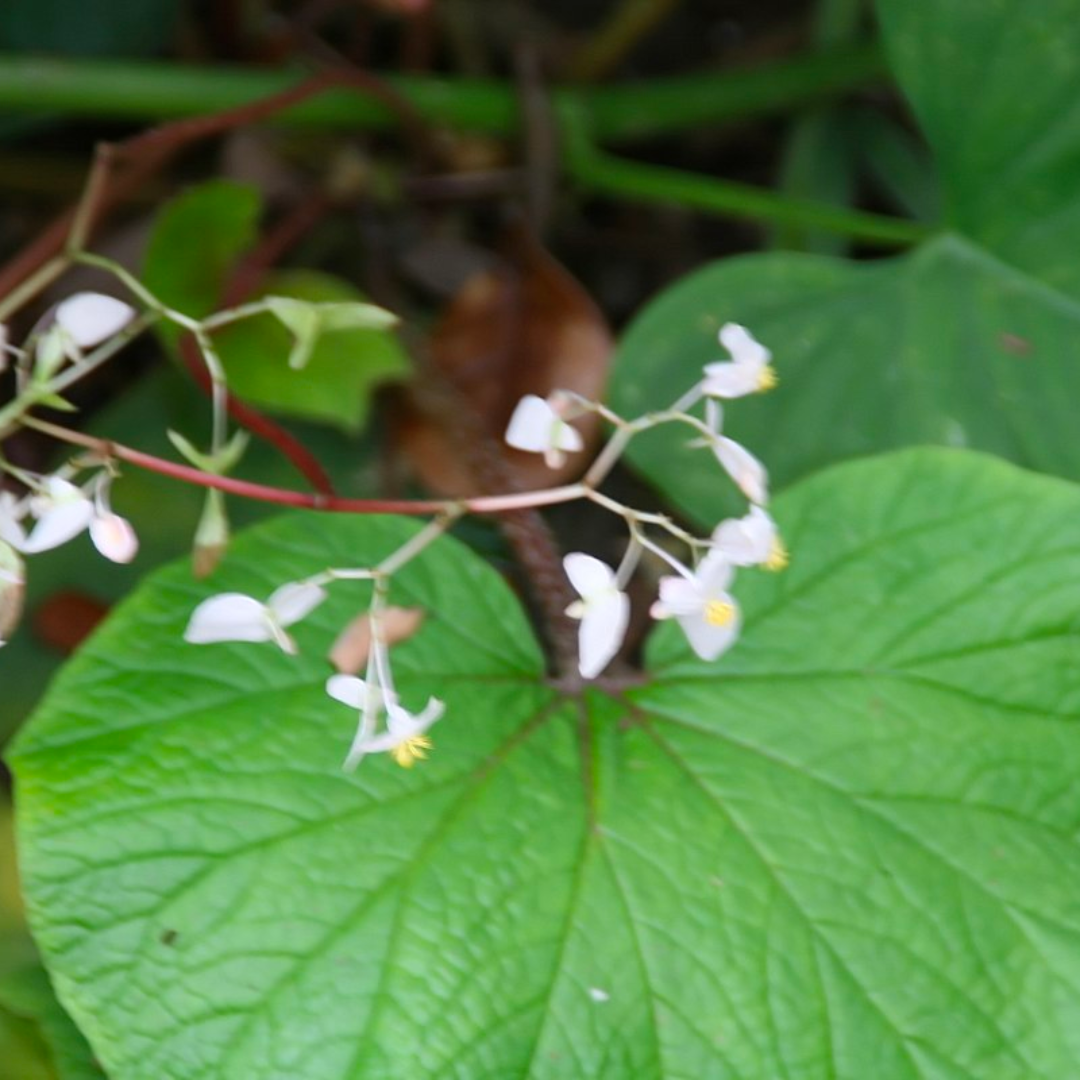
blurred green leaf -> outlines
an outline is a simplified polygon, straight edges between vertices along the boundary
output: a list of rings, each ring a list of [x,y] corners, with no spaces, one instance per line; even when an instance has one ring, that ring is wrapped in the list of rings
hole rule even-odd
[[[792,254],[755,256],[719,261],[680,281],[645,309],[621,341],[611,402],[627,417],[660,407],[701,379],[703,364],[725,356],[715,337],[721,323],[743,321],[772,352],[781,385],[771,393],[725,402],[724,430],[763,459],[777,488],[832,462],[894,446],[931,443],[986,450],[1039,470],[1080,478],[1080,449],[1073,403],[1080,395],[1080,367],[1070,361],[1080,337],[1080,306],[959,239],[945,236],[904,257],[880,263],[855,263]],[[637,469],[694,519],[711,524],[730,509],[712,454],[703,448],[688,463],[685,432],[667,426],[633,442],[627,452]]]
[[[933,149],[943,185],[947,223],[1007,261],[1076,296],[1080,294],[1080,259],[1077,255],[1080,218],[1080,10],[1072,0],[877,0],[877,8],[891,65]]]
[[[161,51],[172,42],[179,22],[182,0],[109,0],[105,3],[82,0],[5,0],[0,6],[0,49],[16,52],[32,52],[68,55],[147,56]]]
[[[410,362],[396,335],[385,328],[397,320],[389,313],[365,302],[361,293],[342,279],[315,270],[289,270],[268,275],[259,295],[272,298],[275,310],[228,326],[216,336],[231,388],[243,399],[279,413],[335,425],[350,433],[363,427],[373,391],[384,382],[408,375]],[[297,347],[303,353],[302,370],[296,370]]]
[[[167,305],[191,317],[202,318],[217,310],[228,277],[237,261],[254,242],[261,208],[261,198],[255,187],[215,179],[192,188],[168,204],[158,214],[148,243],[141,280],[151,292]],[[181,333],[173,324],[162,323],[159,332],[173,346]]]

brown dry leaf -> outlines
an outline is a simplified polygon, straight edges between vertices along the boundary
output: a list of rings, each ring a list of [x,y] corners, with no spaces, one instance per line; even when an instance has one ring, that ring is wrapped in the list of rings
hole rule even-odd
[[[72,590],[62,590],[55,593],[42,603],[33,617],[33,628],[38,638],[47,645],[69,656],[97,626],[108,613],[108,605],[84,593]]]
[[[483,420],[487,433],[501,443],[509,419],[520,398],[529,393],[545,397],[555,389],[567,389],[597,401],[603,394],[613,348],[613,338],[600,311],[589,295],[549,253],[521,227],[510,235],[508,258],[500,268],[473,275],[446,309],[433,332],[429,346],[432,364]],[[443,425],[414,408],[399,427],[398,436],[405,451],[428,488],[449,497],[479,493]],[[586,450],[570,456],[563,469],[549,470],[540,456],[504,449],[515,478],[526,489],[565,482],[583,472],[600,437],[599,420],[590,415],[573,422],[585,438]]]
[[[371,622],[369,614],[365,613],[353,619],[342,631],[329,651],[329,658],[336,671],[342,674],[357,675],[366,664],[371,646]],[[384,639],[389,647],[409,638],[418,631],[426,614],[422,608],[405,608],[389,606],[383,612],[381,618]]]

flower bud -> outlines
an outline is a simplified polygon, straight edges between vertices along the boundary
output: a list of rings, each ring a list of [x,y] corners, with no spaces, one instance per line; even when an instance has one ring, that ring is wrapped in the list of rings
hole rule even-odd
[[[20,620],[22,612],[25,589],[25,578],[23,561],[11,546],[0,540],[0,646],[6,641]]]

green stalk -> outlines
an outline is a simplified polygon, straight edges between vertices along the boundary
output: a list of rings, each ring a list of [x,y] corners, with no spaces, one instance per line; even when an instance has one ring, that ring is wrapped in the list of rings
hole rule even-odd
[[[279,92],[299,82],[308,73],[118,60],[58,59],[0,54],[0,111],[20,115],[54,114],[153,121],[200,115],[240,105]],[[762,112],[777,111],[848,91],[884,75],[884,64],[878,48],[860,48],[793,60],[756,70],[690,76],[596,89],[559,89],[554,95],[588,109],[596,138],[606,141],[657,135]],[[521,123],[516,88],[501,81],[387,75],[388,81],[430,122],[501,136],[515,132]],[[345,129],[389,128],[396,122],[385,107],[357,92],[335,89],[281,114],[282,123]]]
[[[571,109],[563,109],[564,161],[568,174],[584,187],[651,202],[683,206],[718,215],[826,231],[890,247],[907,247],[929,236],[931,230],[919,223],[782,195],[769,190],[674,169],[637,162],[608,153],[592,143],[584,117]]]

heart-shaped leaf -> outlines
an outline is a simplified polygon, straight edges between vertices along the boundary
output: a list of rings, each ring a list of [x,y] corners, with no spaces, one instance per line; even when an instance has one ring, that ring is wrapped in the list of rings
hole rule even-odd
[[[629,417],[665,406],[681,388],[701,380],[703,364],[727,357],[717,343],[717,328],[726,321],[744,322],[773,352],[781,385],[770,393],[725,403],[725,430],[768,462],[774,486],[780,487],[835,460],[908,444],[933,443],[982,449],[1044,471],[1080,478],[1080,447],[1072,403],[1080,397],[1080,368],[1070,362],[1080,335],[1080,306],[956,237],[944,237],[905,257],[880,263],[858,263],[794,254],[751,256],[717,262],[684,279],[650,304],[622,338],[612,406]],[[669,425],[632,442],[628,455],[638,469],[691,516],[712,525],[728,507],[709,451],[687,462],[686,433]]]
[[[177,566],[151,578],[71,662],[16,747],[22,850],[33,924],[59,990],[114,1080],[498,1076],[614,1078],[799,1076],[799,1080],[1063,1080],[1080,1054],[1080,790],[1080,494],[1073,486],[963,452],[913,451],[836,468],[793,489],[775,507],[794,558],[784,575],[746,571],[738,584],[746,615],[745,638],[716,665],[697,661],[671,626],[650,647],[648,684],[565,699],[543,683],[541,660],[516,602],[495,574],[452,541],[441,542],[395,578],[393,602],[427,609],[424,626],[394,649],[399,690],[409,706],[435,692],[449,703],[430,760],[408,771],[373,756],[351,777],[338,769],[356,717],[322,694],[326,648],[357,608],[363,585],[346,586],[295,630],[303,654],[293,662],[266,644],[196,648],[180,642],[187,614],[206,593]],[[374,561],[402,542],[414,527],[392,520],[286,517],[239,537],[214,587],[256,594],[327,565]]]
[[[746,324],[775,352],[783,388],[762,400],[730,406],[730,432],[770,462],[779,486],[839,459],[905,444],[943,443],[987,450],[1036,468],[1080,479],[1080,452],[1069,404],[1080,396],[1080,375],[1073,360],[1080,308],[1080,263],[1075,252],[1080,226],[1080,142],[1080,19],[1071,0],[986,0],[877,0],[892,70],[912,103],[935,154],[949,235],[933,239],[908,257],[871,264],[779,254],[717,264],[677,283],[646,311],[621,344],[612,389],[614,404],[623,411],[658,408],[676,396],[672,389],[699,378],[701,364],[721,357],[714,334],[724,320]],[[631,461],[681,506],[699,519],[713,520],[724,503],[708,460],[698,469],[672,457],[673,436],[639,441],[630,451]]]

